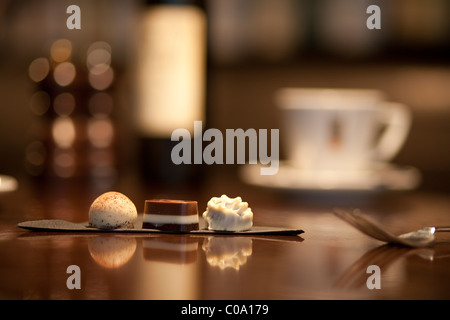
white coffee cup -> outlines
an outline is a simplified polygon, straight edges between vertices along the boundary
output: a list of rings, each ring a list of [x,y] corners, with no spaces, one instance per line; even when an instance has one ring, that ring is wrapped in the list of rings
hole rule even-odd
[[[398,152],[403,145],[409,132],[411,121],[411,115],[409,109],[401,103],[387,102],[382,91],[367,89],[298,88],[282,88],[276,94],[276,101],[281,112],[283,126],[280,132],[280,136],[283,141],[288,160],[292,166],[304,170],[364,170],[371,169],[374,165],[391,160]]]

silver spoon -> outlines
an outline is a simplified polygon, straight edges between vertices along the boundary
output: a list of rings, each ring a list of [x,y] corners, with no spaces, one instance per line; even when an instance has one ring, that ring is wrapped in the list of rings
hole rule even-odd
[[[396,244],[412,247],[427,247],[435,241],[435,232],[450,231],[450,227],[445,226],[439,227],[424,227],[418,230],[397,236],[388,231],[376,222],[363,215],[359,209],[355,209],[352,213],[341,209],[334,209],[334,213],[339,217],[353,226],[363,233],[381,241]]]

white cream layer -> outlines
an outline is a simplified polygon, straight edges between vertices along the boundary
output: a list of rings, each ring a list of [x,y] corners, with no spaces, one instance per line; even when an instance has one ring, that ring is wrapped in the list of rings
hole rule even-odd
[[[143,222],[145,223],[162,224],[189,224],[198,223],[199,219],[197,214],[191,215],[183,215],[185,216],[177,215],[169,215],[149,214],[144,214],[143,218]]]

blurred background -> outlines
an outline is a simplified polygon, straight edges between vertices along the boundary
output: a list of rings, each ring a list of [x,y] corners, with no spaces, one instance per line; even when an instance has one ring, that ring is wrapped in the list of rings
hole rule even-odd
[[[407,142],[393,161],[398,164],[415,166],[422,172],[422,190],[450,191],[450,2],[445,0],[207,0],[198,3],[206,16],[206,70],[205,87],[206,99],[196,114],[201,113],[207,127],[223,130],[230,128],[280,128],[280,120],[274,100],[274,92],[281,87],[329,87],[372,88],[384,90],[390,99],[406,104],[413,112],[413,123]],[[137,83],[147,48],[139,34],[149,3],[137,0],[80,0],[74,1],[36,0],[0,1],[0,173],[23,179],[46,181],[53,179],[67,180],[82,176],[103,189],[110,189],[119,178],[141,174],[142,166],[142,143],[143,129],[136,116],[141,108]],[[76,3],[81,9],[81,30],[68,30],[66,7]],[[381,8],[381,30],[366,29],[367,7],[374,4]],[[224,170],[237,177],[237,166],[229,165],[208,166],[207,170]],[[158,153],[168,149],[161,147],[149,157],[159,157]]]

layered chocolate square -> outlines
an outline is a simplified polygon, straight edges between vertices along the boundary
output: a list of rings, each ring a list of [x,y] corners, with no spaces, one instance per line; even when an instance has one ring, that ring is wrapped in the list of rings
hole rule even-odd
[[[197,201],[173,200],[160,199],[156,200],[146,200],[145,202],[142,228],[149,229],[155,229],[170,232],[187,232],[199,229],[198,206]]]

